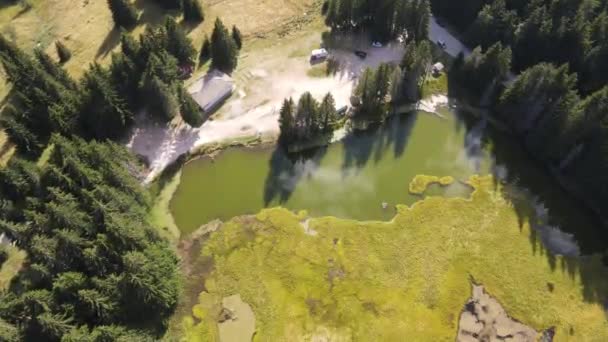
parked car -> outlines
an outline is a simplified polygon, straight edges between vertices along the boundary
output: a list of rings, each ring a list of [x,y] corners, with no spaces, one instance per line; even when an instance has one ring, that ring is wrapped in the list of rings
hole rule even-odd
[[[336,113],[340,116],[345,116],[343,115],[347,114],[348,110],[348,106],[344,106],[342,107],[338,109],[337,109]]]
[[[438,46],[445,50],[447,47],[447,43],[446,45],[445,41],[441,40],[438,40],[437,43]]]
[[[310,59],[312,62],[321,61],[327,59],[329,56],[329,54],[327,50],[323,48],[319,49],[317,49],[312,51],[311,54]]]
[[[367,53],[363,51],[359,50],[357,50],[353,53],[359,57],[359,58],[364,59],[367,57]]]
[[[382,43],[375,41],[377,42],[372,42],[371,46],[375,48],[379,48],[383,47]]]

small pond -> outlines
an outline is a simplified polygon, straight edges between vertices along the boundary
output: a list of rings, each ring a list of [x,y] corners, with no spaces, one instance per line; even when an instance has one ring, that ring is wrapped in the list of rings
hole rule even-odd
[[[447,187],[432,186],[425,195],[468,196],[470,189],[460,182],[475,174],[494,174],[497,180],[503,183],[503,193],[512,203],[522,221],[534,222],[537,229],[535,238],[541,239],[549,248],[560,254],[573,255],[606,249],[606,240],[593,216],[575,200],[568,196],[540,165],[534,162],[513,138],[491,128],[484,121],[457,110],[444,108],[439,115],[417,112],[395,115],[382,125],[349,136],[339,143],[297,155],[288,155],[280,148],[235,148],[224,151],[215,159],[204,157],[187,164],[183,169],[181,182],[170,204],[171,211],[179,228],[185,235],[214,219],[226,220],[244,214],[253,214],[266,207],[282,206],[294,210],[306,210],[313,216],[334,216],[359,220],[390,220],[394,215],[394,204],[411,205],[423,197],[408,194],[408,183],[418,174],[452,176],[459,181]],[[383,209],[383,203],[387,203],[389,208]]]

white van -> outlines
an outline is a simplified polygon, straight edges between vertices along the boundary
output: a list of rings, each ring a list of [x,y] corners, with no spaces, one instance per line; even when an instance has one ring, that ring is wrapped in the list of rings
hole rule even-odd
[[[329,55],[328,51],[326,49],[322,48],[322,49],[313,50],[311,53],[311,60],[319,60],[326,59]]]

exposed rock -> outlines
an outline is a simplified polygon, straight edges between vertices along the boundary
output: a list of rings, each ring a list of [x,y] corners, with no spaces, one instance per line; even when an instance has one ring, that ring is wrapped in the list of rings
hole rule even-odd
[[[508,316],[506,312],[499,302],[485,292],[483,286],[473,285],[472,297],[465,305],[460,317],[458,336],[456,341],[471,342],[481,341],[485,342],[502,341],[526,341],[534,342],[541,336],[538,332]],[[553,334],[549,330],[542,334],[543,341],[552,341]]]

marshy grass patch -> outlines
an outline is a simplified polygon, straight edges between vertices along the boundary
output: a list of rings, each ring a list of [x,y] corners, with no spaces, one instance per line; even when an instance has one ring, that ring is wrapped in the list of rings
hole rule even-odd
[[[427,78],[426,82],[423,84],[422,91],[422,98],[426,98],[433,95],[444,94],[448,94],[448,78],[447,73],[443,72],[437,77],[431,76]]]
[[[409,193],[417,195],[422,195],[426,191],[429,186],[433,184],[437,184],[444,187],[453,184],[455,180],[453,177],[449,176],[442,177],[425,175],[418,175],[409,183]]]
[[[203,246],[201,255],[213,259],[213,272],[203,281],[206,290],[200,294],[198,304],[193,307],[191,316],[182,318],[186,341],[211,340],[218,338],[218,320],[223,298],[237,294],[253,309],[256,320],[256,340],[303,340],[326,334],[341,340],[411,340],[430,341],[453,340],[458,330],[459,316],[471,293],[471,282],[482,284],[503,306],[510,316],[539,331],[555,326],[555,340],[608,340],[608,327],[604,307],[608,285],[608,271],[598,256],[575,259],[551,255],[538,241],[530,239],[531,231],[528,222],[521,224],[516,212],[495,188],[492,177],[475,177],[468,181],[475,189],[469,199],[433,197],[418,201],[413,207],[399,206],[397,216],[390,222],[360,222],[330,217],[311,219],[308,225],[318,233],[307,235],[301,227],[301,217],[285,209],[279,208],[264,210],[253,219],[234,219],[212,234]],[[551,292],[547,288],[547,283],[553,284]]]

